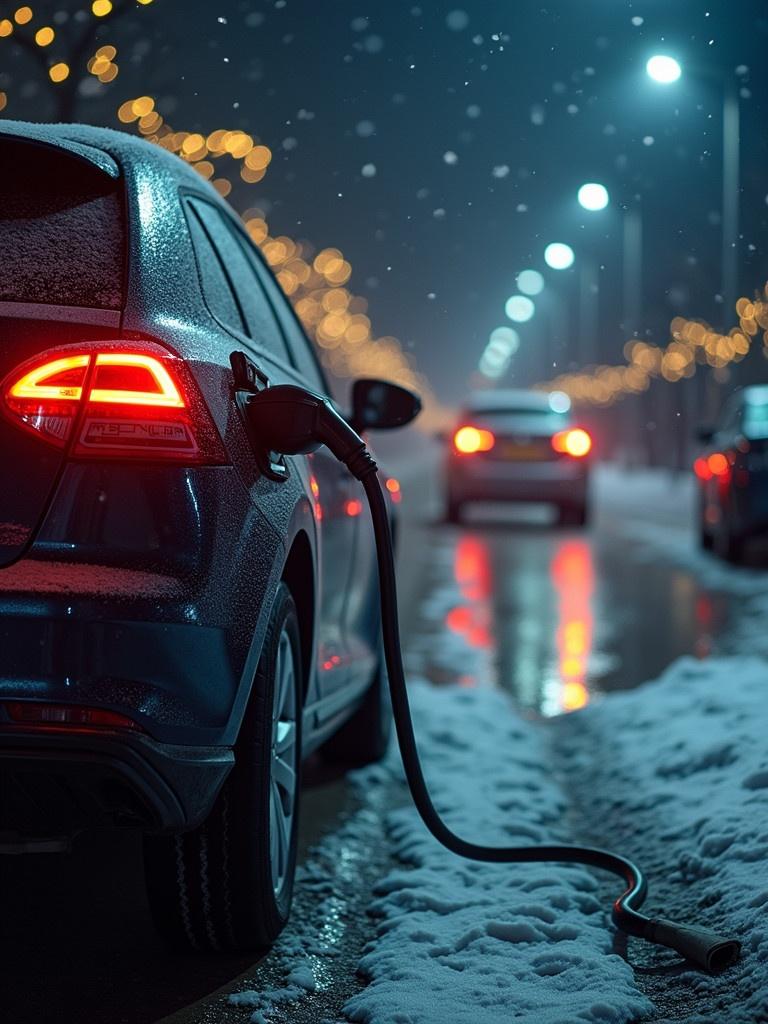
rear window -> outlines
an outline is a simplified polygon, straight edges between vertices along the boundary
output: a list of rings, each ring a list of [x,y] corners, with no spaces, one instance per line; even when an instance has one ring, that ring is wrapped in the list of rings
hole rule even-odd
[[[539,417],[543,419],[564,414],[554,413],[552,409],[548,408],[512,407],[507,406],[495,408],[490,407],[471,409],[469,410],[470,414],[486,417],[511,416],[520,416],[537,418]]]
[[[25,141],[0,139],[0,301],[118,309],[123,305],[125,232],[119,181],[115,181],[76,157]]]
[[[755,440],[768,438],[768,403],[752,404],[750,403],[745,406],[744,431],[747,438]]]

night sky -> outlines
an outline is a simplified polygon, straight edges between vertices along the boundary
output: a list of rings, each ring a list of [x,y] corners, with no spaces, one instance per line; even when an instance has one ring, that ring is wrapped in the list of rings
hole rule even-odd
[[[206,133],[218,127],[246,129],[274,150],[274,160],[263,183],[234,189],[233,205],[266,207],[272,232],[337,246],[353,264],[352,290],[367,296],[376,334],[394,334],[412,351],[442,398],[460,397],[493,328],[505,323],[504,302],[515,290],[516,273],[528,266],[542,270],[567,309],[572,326],[568,348],[556,354],[558,371],[578,364],[577,298],[580,255],[600,265],[600,331],[593,353],[617,362],[628,335],[621,326],[621,207],[640,207],[644,226],[643,334],[663,345],[671,317],[680,314],[731,327],[716,297],[719,289],[722,76],[739,73],[742,119],[740,294],[750,294],[765,283],[768,179],[765,122],[768,13],[764,2],[711,3],[682,0],[535,2],[362,3],[358,0],[185,3],[156,0],[99,37],[118,46],[119,79],[79,105],[80,119],[117,126],[114,111],[122,100],[148,91],[173,128]],[[44,119],[46,98],[33,90],[31,65],[0,40],[0,86],[10,94],[4,116]],[[520,329],[521,349],[504,383],[530,383],[548,371],[545,343],[549,320],[542,310]],[[653,52],[668,52],[684,63],[684,78],[667,88],[652,84],[643,69]],[[589,179],[607,185],[613,204],[603,213],[586,214],[576,205],[576,188]],[[543,265],[543,246],[553,240],[569,242],[578,254],[574,270],[558,274]],[[32,5],[74,15],[80,4]]]

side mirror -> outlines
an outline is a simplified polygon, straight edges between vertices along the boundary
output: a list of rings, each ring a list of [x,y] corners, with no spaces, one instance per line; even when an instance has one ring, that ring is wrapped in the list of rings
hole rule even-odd
[[[711,442],[715,433],[715,429],[710,426],[701,426],[696,429],[695,434],[698,441],[704,444],[707,444]]]
[[[358,433],[370,429],[391,429],[403,426],[411,422],[421,412],[421,400],[416,394],[393,383],[374,379],[359,379],[354,382],[352,393],[352,403],[351,424]]]

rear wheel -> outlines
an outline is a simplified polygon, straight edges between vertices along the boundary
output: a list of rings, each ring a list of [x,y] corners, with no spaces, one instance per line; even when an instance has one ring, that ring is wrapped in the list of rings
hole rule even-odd
[[[585,526],[589,518],[588,505],[582,501],[581,503],[569,503],[558,506],[558,525],[565,526]]]
[[[722,559],[733,564],[738,564],[742,562],[744,557],[745,540],[741,534],[736,530],[730,505],[726,504],[722,509],[720,521],[714,533],[713,546],[715,553]]]
[[[461,521],[462,507],[462,503],[456,499],[453,495],[449,494],[446,501],[445,518],[446,522],[452,524],[459,524]]]
[[[144,850],[148,894],[155,924],[173,946],[188,948],[235,951],[266,947],[276,939],[289,917],[296,858],[301,739],[301,669],[298,621],[294,603],[286,584],[279,584],[252,692],[235,750],[235,764],[218,797],[209,818],[195,830],[175,837],[146,837]]]
[[[721,527],[716,533],[713,542],[713,547],[716,554],[722,559],[733,564],[738,564],[743,561],[744,553],[744,541],[742,537],[733,534],[726,524]]]

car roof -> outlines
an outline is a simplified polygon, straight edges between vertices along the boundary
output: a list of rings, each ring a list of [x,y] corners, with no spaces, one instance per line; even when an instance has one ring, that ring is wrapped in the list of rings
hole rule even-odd
[[[179,186],[191,187],[204,193],[219,205],[229,209],[216,190],[182,159],[159,146],[124,131],[74,123],[45,124],[4,119],[0,121],[0,138],[19,138],[44,146],[61,149],[87,162],[113,178],[124,176],[129,166],[134,175],[162,168],[163,172],[171,175]]]
[[[500,412],[507,410],[511,412],[553,412],[549,402],[550,396],[548,392],[519,389],[492,389],[490,390],[473,392],[467,398],[464,404],[465,409],[475,412],[495,411]]]

